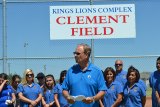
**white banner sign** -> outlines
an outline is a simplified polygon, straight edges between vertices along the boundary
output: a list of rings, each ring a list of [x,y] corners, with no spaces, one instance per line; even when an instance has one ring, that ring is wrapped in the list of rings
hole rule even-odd
[[[135,18],[135,5],[133,4],[118,4],[114,5],[96,5],[66,6],[50,6],[50,38],[51,40],[64,39],[92,39],[113,38],[134,38],[136,37]]]

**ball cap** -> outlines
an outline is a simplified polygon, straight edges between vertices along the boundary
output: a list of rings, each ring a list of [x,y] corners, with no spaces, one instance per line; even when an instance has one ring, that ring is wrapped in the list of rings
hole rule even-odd
[[[40,74],[39,72],[35,78],[44,78],[45,76],[41,71]]]

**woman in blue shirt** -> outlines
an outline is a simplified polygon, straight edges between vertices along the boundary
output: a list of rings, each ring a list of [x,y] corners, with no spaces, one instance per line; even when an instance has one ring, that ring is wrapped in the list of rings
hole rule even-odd
[[[18,75],[16,74],[12,76],[12,84],[11,84],[16,97],[16,99],[14,105],[16,107],[20,107],[20,102],[17,92],[17,88],[19,84],[21,81],[21,77]]]
[[[30,69],[26,69],[24,73],[24,77],[21,84],[19,84],[17,90],[18,96],[20,100],[20,107],[41,107],[40,102],[42,98],[42,91],[39,84],[35,83],[34,82],[34,74],[32,70]]]
[[[146,98],[146,92],[145,90],[139,82],[138,82],[140,78],[140,75],[138,70],[132,66],[130,66],[128,70],[127,77],[127,82],[124,87],[124,106],[127,107],[143,107],[145,106]]]
[[[122,94],[123,90],[121,84],[118,82],[113,80],[115,80],[116,73],[115,75],[115,70],[111,67],[107,67],[104,72],[104,78],[106,81],[107,90],[106,90],[103,100],[102,99],[103,105],[105,107],[118,107],[120,104],[122,100]]]
[[[15,102],[15,94],[12,89],[11,85],[8,84],[9,80],[8,82],[8,75],[4,73],[1,73],[0,76],[0,107],[13,107],[13,103]]]
[[[60,74],[59,84],[56,84],[55,88],[54,86],[54,96],[55,102],[57,107],[69,107],[69,103],[67,101],[64,97],[62,93],[63,89],[62,88],[63,79],[64,81],[67,71],[65,70],[63,70]]]
[[[54,94],[54,90],[53,89],[55,85],[55,81],[54,76],[50,74],[51,75],[47,75],[45,78],[45,84],[43,88],[43,92],[42,103],[44,107],[55,107]]]

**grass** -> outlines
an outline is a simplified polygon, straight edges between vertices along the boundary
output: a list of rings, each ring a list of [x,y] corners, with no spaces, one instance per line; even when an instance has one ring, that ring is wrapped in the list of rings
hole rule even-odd
[[[149,97],[151,97],[152,89],[153,88],[148,87],[146,92],[146,96]]]

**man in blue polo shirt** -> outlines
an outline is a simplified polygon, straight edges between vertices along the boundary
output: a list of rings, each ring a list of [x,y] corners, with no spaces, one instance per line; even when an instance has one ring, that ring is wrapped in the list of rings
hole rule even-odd
[[[123,70],[123,61],[121,60],[116,60],[115,62],[116,76],[115,81],[116,81],[120,82],[123,87],[124,87],[125,83],[126,85],[127,79],[126,78],[127,72]],[[142,86],[145,90],[146,92],[147,88],[146,85],[142,79],[139,79],[138,83],[142,85]]]
[[[103,75],[101,70],[97,67],[89,62],[89,58],[91,53],[91,48],[86,44],[79,44],[74,52],[75,60],[77,64],[72,66],[68,71],[65,79],[62,85],[63,90],[63,94],[67,101],[72,104],[71,107],[99,107],[99,99],[101,99],[103,97],[105,93],[106,87]],[[76,100],[72,99],[72,96],[78,96],[80,95],[85,96],[85,98],[81,98]]]
[[[127,81],[126,77],[127,73],[127,72],[123,70],[123,61],[121,60],[116,60],[115,63],[116,76],[115,81],[116,81],[120,82],[123,87],[124,87],[124,86]]]
[[[156,62],[156,66],[157,70],[152,73],[151,74],[149,80],[150,86],[152,89],[152,107],[160,107],[158,104],[158,102],[156,96],[156,83],[159,82],[160,84],[160,57],[158,57]]]

